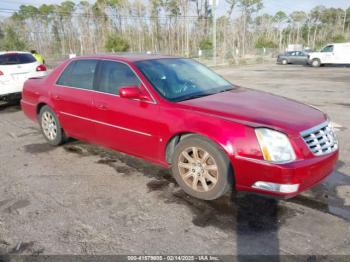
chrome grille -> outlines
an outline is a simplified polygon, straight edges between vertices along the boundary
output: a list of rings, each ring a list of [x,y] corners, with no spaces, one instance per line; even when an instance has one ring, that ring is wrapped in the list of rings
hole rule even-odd
[[[308,130],[301,132],[301,135],[304,140],[313,154],[318,156],[327,154],[336,151],[338,148],[338,143],[335,135],[333,129],[332,125],[328,122],[321,124]]]

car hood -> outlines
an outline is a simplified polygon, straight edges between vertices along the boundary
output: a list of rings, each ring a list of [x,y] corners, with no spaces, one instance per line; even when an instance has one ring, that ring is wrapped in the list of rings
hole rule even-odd
[[[237,87],[232,90],[216,94],[180,102],[180,104],[192,110],[237,122],[256,127],[261,126],[269,127],[275,129],[291,134],[298,134],[302,131],[306,130],[319,124],[325,122],[327,118],[324,113],[315,108],[293,100],[263,92],[240,87]]]

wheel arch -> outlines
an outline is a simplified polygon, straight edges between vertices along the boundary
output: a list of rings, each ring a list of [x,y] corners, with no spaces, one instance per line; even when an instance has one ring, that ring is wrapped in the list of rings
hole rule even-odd
[[[179,132],[168,139],[165,149],[165,159],[168,164],[171,164],[172,161],[171,160],[173,154],[176,146],[180,141],[186,137],[193,135],[198,135],[197,133],[189,132]]]
[[[312,65],[312,62],[316,60],[317,61],[319,62],[319,66],[321,66],[323,64],[321,58],[316,56],[312,58],[310,58],[311,63]]]
[[[214,144],[225,154],[228,159],[230,159],[230,155],[234,155],[232,145],[229,146],[230,150],[227,150],[223,144],[216,140],[204,134],[196,132],[178,132],[168,139],[165,149],[165,159],[168,164],[171,165],[172,161],[172,157],[177,144],[183,139],[190,136],[197,136],[201,138],[209,141]],[[231,166],[232,170],[233,169],[231,161],[230,160]]]
[[[44,102],[40,102],[40,104],[39,102],[36,108],[36,115],[39,116],[41,110],[44,106],[48,106],[48,104]]]
[[[36,108],[36,113],[38,116],[42,107],[47,106],[52,110],[53,110],[57,117],[59,117],[57,112],[56,111],[51,99],[49,98],[48,98],[41,96],[38,100]]]
[[[168,142],[166,148],[166,160],[168,164],[172,166],[173,169],[174,167],[171,162],[176,147],[179,142],[184,139],[192,136],[198,139],[199,138],[203,141],[209,142],[211,144],[220,152],[222,153],[222,154],[226,159],[224,160],[225,166],[227,169],[227,173],[225,173],[229,182],[229,188],[235,188],[236,186],[236,176],[234,166],[231,160],[230,155],[222,144],[207,136],[199,133],[191,132],[180,132],[171,137]]]

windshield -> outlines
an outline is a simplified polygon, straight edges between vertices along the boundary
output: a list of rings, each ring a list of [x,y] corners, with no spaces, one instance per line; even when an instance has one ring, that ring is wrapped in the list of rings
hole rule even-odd
[[[180,58],[167,58],[161,59],[139,61],[135,63],[135,64],[148,80],[159,94],[170,101],[176,102],[190,99],[213,94],[225,91],[232,89],[232,84],[221,77],[205,66],[190,59]]]

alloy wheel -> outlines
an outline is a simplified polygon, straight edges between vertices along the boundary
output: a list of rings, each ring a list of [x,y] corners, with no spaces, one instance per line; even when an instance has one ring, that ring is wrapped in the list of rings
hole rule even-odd
[[[42,122],[42,128],[45,135],[49,140],[55,140],[57,136],[57,124],[55,119],[51,112],[45,111],[42,115],[42,119],[41,124]]]
[[[179,157],[178,162],[178,166],[180,175],[184,182],[193,190],[200,192],[207,192],[213,189],[218,182],[219,170],[214,158],[206,151],[200,148],[196,147],[190,147],[183,150]]]

